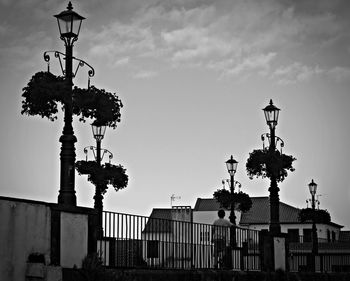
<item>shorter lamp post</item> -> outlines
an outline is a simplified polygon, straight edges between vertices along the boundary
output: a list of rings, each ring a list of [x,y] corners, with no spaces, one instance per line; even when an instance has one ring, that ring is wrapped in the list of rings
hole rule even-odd
[[[317,190],[317,185],[314,181],[313,178],[310,184],[309,182],[309,190],[311,195],[312,213],[312,247],[313,271],[315,271],[316,267],[316,256],[318,253],[318,241],[316,224],[315,220],[316,220],[315,201],[315,197]]]
[[[98,212],[98,228],[101,233],[99,233],[102,238],[102,219],[103,203],[102,186],[98,183],[95,188],[94,203],[94,207]],[[101,126],[91,125],[92,129],[93,135],[96,141],[96,161],[99,167],[100,165],[101,167],[101,142],[104,137],[105,132],[106,130],[106,126]]]
[[[231,248],[235,247],[236,243],[235,231],[236,221],[235,211],[234,192],[235,183],[234,180],[234,176],[236,172],[238,163],[235,159],[234,160],[232,154],[231,157],[228,161],[227,159],[226,163],[227,169],[230,176],[230,185],[231,201],[231,205],[230,216],[229,218],[232,225],[230,229],[230,244]]]
[[[281,229],[279,221],[279,194],[278,196],[279,189],[277,183],[276,175],[272,172],[270,179],[270,186],[269,190],[270,194],[270,223],[269,230],[273,236],[279,235],[281,233]],[[265,116],[266,122],[270,129],[270,142],[269,151],[272,155],[276,149],[276,144],[275,127],[277,126],[279,114],[280,109],[273,105],[272,99],[270,100],[270,104],[263,109]]]

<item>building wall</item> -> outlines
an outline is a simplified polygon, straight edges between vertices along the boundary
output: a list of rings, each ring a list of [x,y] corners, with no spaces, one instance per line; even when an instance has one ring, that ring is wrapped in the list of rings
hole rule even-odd
[[[165,232],[164,233],[158,232],[148,232],[146,233],[142,233],[142,246],[143,260],[150,266],[167,266],[168,263],[171,263],[173,258],[176,258],[174,251],[175,248],[173,243],[174,239],[173,234]]]
[[[217,218],[217,211],[193,211],[193,223],[199,223],[212,224]],[[330,232],[331,239],[332,241],[332,232],[334,232],[335,240],[339,239],[340,228],[332,225],[322,224],[316,224],[317,232],[319,239],[327,239]],[[288,233],[288,229],[299,229],[299,236],[303,236],[303,229],[312,229],[312,224],[299,224],[281,224],[281,233]],[[252,225],[245,225],[240,227],[256,230],[269,230],[269,224],[254,224]],[[238,225],[241,217],[241,213],[236,211],[235,212],[237,225]],[[226,210],[225,213],[226,213],[225,218],[229,218],[230,211]]]
[[[88,217],[87,215],[71,213],[65,212],[61,212],[61,228],[60,263],[61,267],[71,267],[75,265],[78,267],[81,267],[82,259],[87,255],[88,235]]]
[[[1,280],[16,281],[25,281],[26,261],[30,253],[40,253],[45,254],[46,264],[50,264],[50,210],[49,206],[45,204],[24,202],[0,199],[0,206],[0,272]]]
[[[335,234],[335,240],[338,240],[339,236],[340,229],[337,227],[329,225],[323,224],[316,224],[318,238],[323,239],[327,239],[327,230],[331,232],[330,233],[334,232]],[[313,228],[311,223],[309,224],[281,224],[281,232],[284,233],[288,233],[288,229],[299,229],[299,236],[303,236],[303,229],[309,229]],[[267,224],[253,224],[255,225],[243,226],[251,229],[258,230],[269,229],[269,225]]]
[[[213,224],[213,222],[217,219],[218,219],[217,211],[193,211],[193,222],[196,223]],[[237,226],[239,222],[241,217],[241,212],[237,211],[235,211],[236,221]],[[225,210],[225,218],[229,220],[230,212],[229,210]]]
[[[96,248],[96,241],[93,234],[94,224],[93,216],[97,218],[95,210],[87,208],[62,206],[55,204],[22,199],[4,197],[0,197],[0,280],[13,281],[25,281],[28,256],[33,253],[43,254],[45,258],[45,265],[59,265],[66,267],[81,266],[82,259],[85,257],[88,251],[93,252],[91,245]]]

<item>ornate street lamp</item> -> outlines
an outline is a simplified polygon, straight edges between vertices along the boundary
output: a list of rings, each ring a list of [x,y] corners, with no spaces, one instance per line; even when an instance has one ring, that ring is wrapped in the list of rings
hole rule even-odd
[[[311,196],[312,210],[313,211],[312,216],[312,251],[313,267],[313,271],[315,271],[316,263],[316,256],[318,253],[318,241],[316,224],[315,220],[316,220],[315,214],[316,216],[315,205],[315,197],[317,190],[317,185],[314,181],[313,178],[312,180],[308,185]]]
[[[270,104],[263,109],[265,116],[266,121],[270,129],[274,129],[276,126],[278,122],[279,113],[280,109],[273,105],[272,98],[270,101]]]
[[[311,183],[308,184],[310,193],[312,195],[313,201],[313,206],[315,202],[315,200],[314,200],[317,190],[317,185],[314,181],[313,178],[311,182]]]
[[[226,163],[227,169],[230,176],[230,185],[231,203],[230,214],[229,218],[232,225],[230,229],[230,244],[232,250],[236,245],[236,229],[235,231],[236,223],[235,209],[234,194],[234,189],[235,185],[234,176],[236,172],[238,163],[235,159],[234,160],[232,154],[231,157],[228,161],[227,159]]]
[[[69,92],[66,97],[64,105],[64,126],[60,142],[62,143],[60,156],[61,162],[61,166],[60,189],[58,199],[58,203],[67,205],[76,206],[75,183],[75,143],[77,140],[74,134],[72,123],[72,88],[73,84],[72,80],[74,75],[72,70],[73,60],[73,44],[78,38],[82,21],[85,18],[74,12],[70,1],[66,10],[55,16],[57,18],[60,35],[60,38],[64,41],[65,47],[65,78],[69,87]]]
[[[227,169],[230,176],[230,191],[232,198],[234,194],[234,188],[235,184],[234,183],[234,176],[236,172],[238,163],[235,159],[234,160],[232,154],[231,157],[228,161],[227,159],[226,163]],[[234,225],[236,225],[236,223],[235,219],[236,219],[234,211],[235,203],[232,199],[231,204],[230,222]]]
[[[86,19],[74,11],[71,3],[70,1],[68,5],[66,11],[63,11],[59,14],[54,16],[58,19],[57,20],[60,34],[61,34],[61,39],[66,42],[64,43],[67,45],[72,45],[74,41],[76,41],[78,38],[81,26],[82,20]]]
[[[270,194],[270,224],[269,229],[272,235],[280,235],[281,231],[279,220],[279,194],[278,196],[279,189],[277,185],[277,181],[275,173],[271,173],[270,181],[271,181],[269,190]],[[276,144],[275,127],[277,126],[279,114],[280,109],[273,105],[272,98],[270,104],[263,109],[265,116],[266,122],[270,129],[270,142],[269,151],[271,154],[275,152],[276,148]]]
[[[92,123],[91,127],[92,127],[93,136],[96,140],[97,141],[101,142],[101,141],[104,137],[106,129],[106,126],[101,126],[93,125]]]
[[[93,125],[92,123],[91,128],[92,126],[93,137],[95,138],[96,142],[96,161],[99,167],[100,165],[101,167],[101,142],[104,137],[106,129],[106,126],[101,126]],[[103,232],[102,227],[102,221],[103,203],[102,186],[98,183],[95,187],[94,203],[94,207],[98,212],[98,221],[99,219],[98,225],[102,235]]]

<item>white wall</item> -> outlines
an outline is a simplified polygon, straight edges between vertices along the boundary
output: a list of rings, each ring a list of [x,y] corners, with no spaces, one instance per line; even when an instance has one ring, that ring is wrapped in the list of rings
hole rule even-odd
[[[4,197],[0,197],[0,280],[13,281],[25,281],[25,276],[28,256],[32,253],[37,253],[44,254],[46,265],[50,265],[51,247],[51,208],[53,205],[47,203],[35,201]],[[60,211],[60,247],[60,258],[61,266],[66,267],[81,266],[82,259],[86,256],[88,245],[88,214],[83,214]],[[80,211],[77,207],[78,212],[85,212],[84,210]]]
[[[26,262],[29,254],[36,252],[44,254],[46,259],[46,263],[50,264],[50,209],[47,205],[35,203],[7,200],[5,199],[0,199],[0,279],[10,281],[25,281]]]
[[[217,219],[218,219],[217,211],[194,211],[193,214],[193,222],[196,223],[213,224],[213,222]],[[235,211],[236,221],[237,226],[239,222],[241,217],[241,212],[237,211]],[[225,218],[229,220],[230,212],[229,210],[225,210]]]
[[[61,255],[60,259],[60,263],[62,267],[68,267],[70,268],[74,266],[81,267],[82,259],[87,255],[88,235],[88,215],[79,214],[63,212],[61,214],[61,238],[60,251]]]
[[[340,229],[337,227],[329,225],[323,224],[316,224],[318,238],[323,239],[327,239],[327,230],[331,231],[330,232],[334,231],[336,235],[336,240],[338,240],[339,236]],[[299,229],[299,235],[303,237],[303,229],[309,229],[313,228],[311,223],[309,224],[281,224],[281,232],[284,233],[288,233],[288,229]],[[265,224],[256,224],[248,226],[249,229],[260,230],[265,229],[269,229],[269,225]]]

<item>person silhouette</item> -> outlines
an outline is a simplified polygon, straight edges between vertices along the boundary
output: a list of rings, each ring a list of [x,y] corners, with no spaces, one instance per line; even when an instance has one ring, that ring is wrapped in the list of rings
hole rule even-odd
[[[229,235],[230,227],[232,224],[229,220],[225,219],[225,212],[222,208],[218,212],[218,219],[216,219],[213,223],[212,235],[212,239],[214,244],[214,266],[215,268],[219,268],[223,266],[223,260],[226,247],[227,246],[229,245]]]

